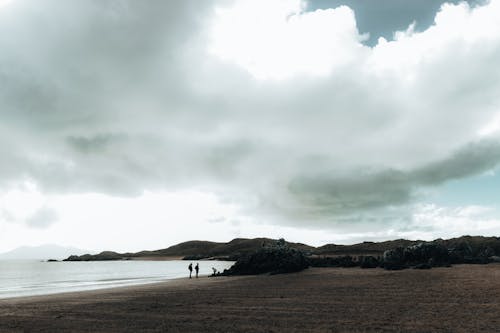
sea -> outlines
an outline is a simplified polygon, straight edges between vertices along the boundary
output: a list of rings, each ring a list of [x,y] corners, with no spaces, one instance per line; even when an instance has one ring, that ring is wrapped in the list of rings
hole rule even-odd
[[[0,260],[0,299],[28,296],[53,294],[67,292],[91,290],[154,283],[189,276],[188,266],[190,261],[175,260],[169,261],[152,261],[130,260],[123,261],[51,262],[36,260]],[[193,267],[198,262],[200,269],[200,277],[204,277],[212,274],[212,267],[219,271],[229,268],[235,262],[225,261],[193,261]]]

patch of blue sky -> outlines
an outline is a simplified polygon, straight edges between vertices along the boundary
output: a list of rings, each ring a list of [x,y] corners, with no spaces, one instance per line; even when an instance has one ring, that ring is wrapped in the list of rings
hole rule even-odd
[[[475,176],[458,180],[450,181],[434,189],[433,193],[428,197],[426,201],[430,201],[436,205],[445,206],[455,206],[478,205],[500,208],[500,168]]]
[[[336,8],[343,5],[350,7],[355,13],[358,29],[360,33],[369,33],[369,37],[364,43],[370,46],[376,45],[379,37],[383,37],[387,40],[392,40],[394,32],[405,30],[415,21],[415,31],[421,31],[425,30],[434,23],[434,18],[444,2],[456,4],[464,0],[450,0],[446,1],[442,0],[371,0],[309,0],[307,3],[307,10],[312,11],[320,9]],[[487,0],[465,0],[472,7],[483,3]]]

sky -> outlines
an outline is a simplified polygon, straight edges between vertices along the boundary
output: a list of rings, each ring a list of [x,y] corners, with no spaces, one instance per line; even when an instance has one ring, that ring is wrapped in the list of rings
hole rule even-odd
[[[0,0],[0,253],[24,245],[56,244],[94,250],[133,251],[162,248],[191,239],[227,241],[237,237],[280,237],[313,245],[332,243],[346,244],[401,238],[428,240],[466,235],[500,235],[500,174],[500,0],[443,1],[359,0],[245,0],[109,1]]]

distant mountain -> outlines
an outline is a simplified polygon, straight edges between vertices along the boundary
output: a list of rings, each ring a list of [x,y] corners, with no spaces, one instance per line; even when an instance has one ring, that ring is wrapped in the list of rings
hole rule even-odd
[[[106,251],[94,255],[90,254],[80,255],[76,252],[65,260],[76,261],[112,260],[135,259],[153,259],[182,258],[191,260],[204,259],[221,259],[234,260],[241,256],[255,251],[262,247],[276,242],[276,240],[267,238],[258,238],[252,239],[238,238],[226,243],[196,240],[181,243],[168,248],[152,251],[143,251],[135,253],[121,253]],[[341,256],[350,255],[354,256],[365,255],[382,255],[384,251],[400,247],[406,247],[423,242],[401,239],[379,242],[366,242],[350,245],[328,244],[317,248],[305,244],[286,242],[289,247],[303,250],[307,255],[320,256]],[[479,253],[488,247],[496,255],[500,255],[500,238],[496,237],[470,236],[462,236],[462,237],[445,240],[441,239],[434,240],[434,242],[442,244],[448,248],[470,248],[471,253]]]
[[[80,255],[90,252],[85,250],[84,250],[73,247],[66,247],[50,244],[45,245],[35,246],[32,247],[26,246],[20,247],[10,251],[0,254],[0,260],[13,259],[35,259],[39,260],[58,259],[63,259],[75,254]]]

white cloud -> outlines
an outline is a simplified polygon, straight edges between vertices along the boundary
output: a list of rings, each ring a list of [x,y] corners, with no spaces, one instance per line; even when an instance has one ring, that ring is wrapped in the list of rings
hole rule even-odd
[[[498,211],[493,207],[473,205],[468,206],[448,207],[443,207],[433,204],[420,204],[415,206],[412,224],[406,227],[405,235],[411,235],[412,238],[417,238],[429,240],[439,237],[444,238],[459,237],[463,235],[475,235],[494,236],[500,234],[500,220],[498,217]]]
[[[8,5],[13,1],[11,0],[0,0],[0,8],[4,7]]]
[[[299,0],[285,1],[279,0],[263,1],[244,0],[232,3],[230,7],[218,7],[212,28],[211,53],[235,64],[242,66],[258,79],[286,79],[299,75],[326,76],[334,69],[355,62],[363,48],[360,43],[365,37],[358,33],[353,11],[345,6],[334,9],[305,12],[305,2]]]
[[[25,181],[10,189],[9,190],[0,192],[0,211],[3,213],[0,217],[4,222],[11,222],[24,223],[40,209],[45,205],[46,199],[43,194],[38,191],[35,184],[33,182]]]

